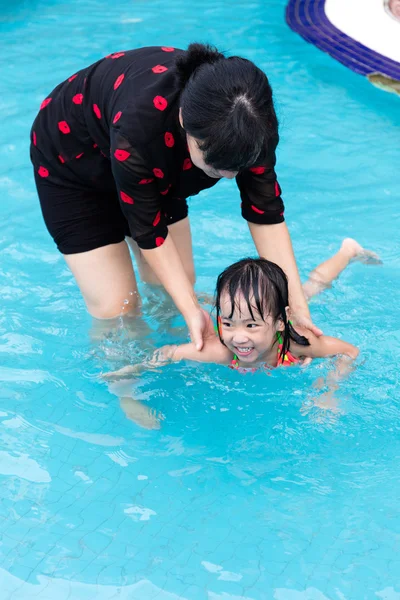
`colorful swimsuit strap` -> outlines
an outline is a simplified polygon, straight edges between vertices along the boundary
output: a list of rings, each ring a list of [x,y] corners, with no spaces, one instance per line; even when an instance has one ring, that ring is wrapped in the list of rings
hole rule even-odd
[[[292,353],[288,350],[282,358],[282,354],[281,356],[283,345],[283,338],[281,332],[277,332],[278,351],[278,355],[277,366],[281,366],[281,365],[285,366],[293,364],[299,362],[299,359],[292,355]]]
[[[239,368],[239,359],[235,353],[233,357],[233,358],[229,366],[231,367],[229,368],[235,369]]]

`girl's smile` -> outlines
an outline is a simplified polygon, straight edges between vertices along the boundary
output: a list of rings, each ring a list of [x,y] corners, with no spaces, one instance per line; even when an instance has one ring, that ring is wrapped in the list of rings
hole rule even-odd
[[[282,321],[274,322],[272,316],[268,315],[263,319],[257,310],[255,303],[251,302],[253,315],[251,315],[247,302],[241,293],[239,294],[232,312],[232,306],[229,293],[222,292],[220,302],[220,334],[224,344],[234,354],[236,354],[240,361],[247,364],[257,362],[267,362],[270,364],[276,357],[276,332],[282,329]]]

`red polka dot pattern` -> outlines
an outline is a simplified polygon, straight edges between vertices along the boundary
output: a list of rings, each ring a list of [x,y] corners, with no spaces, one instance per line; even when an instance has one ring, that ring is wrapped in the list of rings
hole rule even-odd
[[[43,100],[40,106],[40,110],[41,110],[47,106],[49,105],[52,100],[52,98],[45,98],[47,99]]]
[[[129,195],[122,191],[120,193],[121,200],[126,203],[129,204],[133,205],[134,204],[134,200]]]
[[[120,86],[123,81],[126,75],[122,74],[120,75],[119,75],[114,83],[114,87],[113,85],[114,90],[115,90]]]
[[[129,158],[130,154],[128,151],[121,149],[116,149],[114,153],[115,158],[119,161],[121,161],[121,162],[126,160]]]
[[[153,67],[152,70],[154,73],[159,74],[167,71],[169,69],[165,66],[161,65],[157,65]]]
[[[157,96],[153,99],[153,103],[156,109],[163,111],[167,108],[168,104],[167,100],[163,97],[161,96]]]
[[[49,170],[42,166],[40,166],[38,170],[38,172],[39,176],[45,178],[49,176]]]
[[[263,174],[266,170],[266,167],[260,166],[256,167],[254,167],[250,168],[250,171],[258,175],[259,175]]]
[[[156,246],[158,247],[162,246],[165,241],[166,240],[162,237],[157,237],[155,241],[156,241]]]
[[[61,121],[59,122],[58,123],[58,127],[60,131],[64,134],[69,134],[71,130],[67,122],[65,121]]]
[[[159,211],[156,216],[153,222],[153,226],[157,226],[159,224],[161,217],[161,211]]]
[[[172,83],[174,64],[179,50],[163,46],[113,53],[103,60],[72,75],[68,78],[47,97],[39,101],[41,111],[31,130],[30,139],[36,179],[42,186],[66,177],[78,185],[98,186],[103,179],[99,173],[104,173],[104,187],[116,184],[119,202],[129,220],[132,234],[138,239],[141,248],[154,248],[167,240],[167,225],[187,216],[187,197],[213,185],[218,181],[206,177],[191,160],[190,151],[186,150],[187,139],[180,127],[178,119],[179,91]],[[241,214],[250,222],[261,223],[283,222],[283,204],[280,194],[281,190],[274,173],[274,154],[272,146],[269,156],[238,174],[237,183],[243,203]],[[55,218],[60,217],[62,207],[55,207]],[[115,168],[115,183],[110,167],[110,158]],[[94,168],[87,168],[86,162],[89,158]],[[65,207],[66,215],[72,208]]]
[[[169,190],[172,186],[170,183],[167,188],[163,191],[160,192],[161,195],[166,195],[169,191]]]
[[[174,146],[175,142],[173,134],[169,132],[166,132],[164,136],[164,140],[167,147],[171,148]]]

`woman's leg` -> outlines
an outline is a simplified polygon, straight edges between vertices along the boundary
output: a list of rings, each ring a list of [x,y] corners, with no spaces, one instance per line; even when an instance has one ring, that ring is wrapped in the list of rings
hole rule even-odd
[[[195,284],[195,271],[193,258],[192,241],[189,218],[187,217],[177,222],[168,226],[168,230],[178,251],[186,273],[191,283]],[[145,260],[140,249],[134,240],[128,237],[127,240],[134,254],[138,267],[140,276],[143,281],[151,284],[160,285],[160,282]]]
[[[110,319],[135,310],[139,304],[139,298],[136,281],[128,246],[125,241],[119,243],[111,244],[86,252],[64,255],[65,260],[76,280],[86,304],[89,314],[98,319]]]
[[[381,264],[381,262],[376,254],[363,248],[358,242],[350,238],[346,238],[342,243],[340,250],[333,256],[326,261],[322,263],[311,272],[308,280],[303,284],[303,288],[306,298],[309,299],[313,296],[319,293],[330,286],[333,280],[337,278],[342,271],[346,268],[351,261],[355,260],[359,260],[368,264]]]
[[[164,415],[161,413],[157,413],[151,406],[146,403],[143,403],[132,396],[132,389],[134,385],[132,379],[129,380],[116,382],[111,382],[108,387],[109,392],[110,392],[119,398],[120,406],[127,418],[136,423],[137,425],[146,429],[160,429],[161,425],[161,421],[165,419]]]

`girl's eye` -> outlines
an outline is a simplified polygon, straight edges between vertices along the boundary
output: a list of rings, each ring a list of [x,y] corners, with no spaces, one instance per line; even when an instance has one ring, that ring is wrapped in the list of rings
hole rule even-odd
[[[222,322],[222,325],[225,327],[230,327],[230,323],[226,322]]]
[[[258,325],[254,323],[251,323],[247,325],[247,328],[256,328]]]

